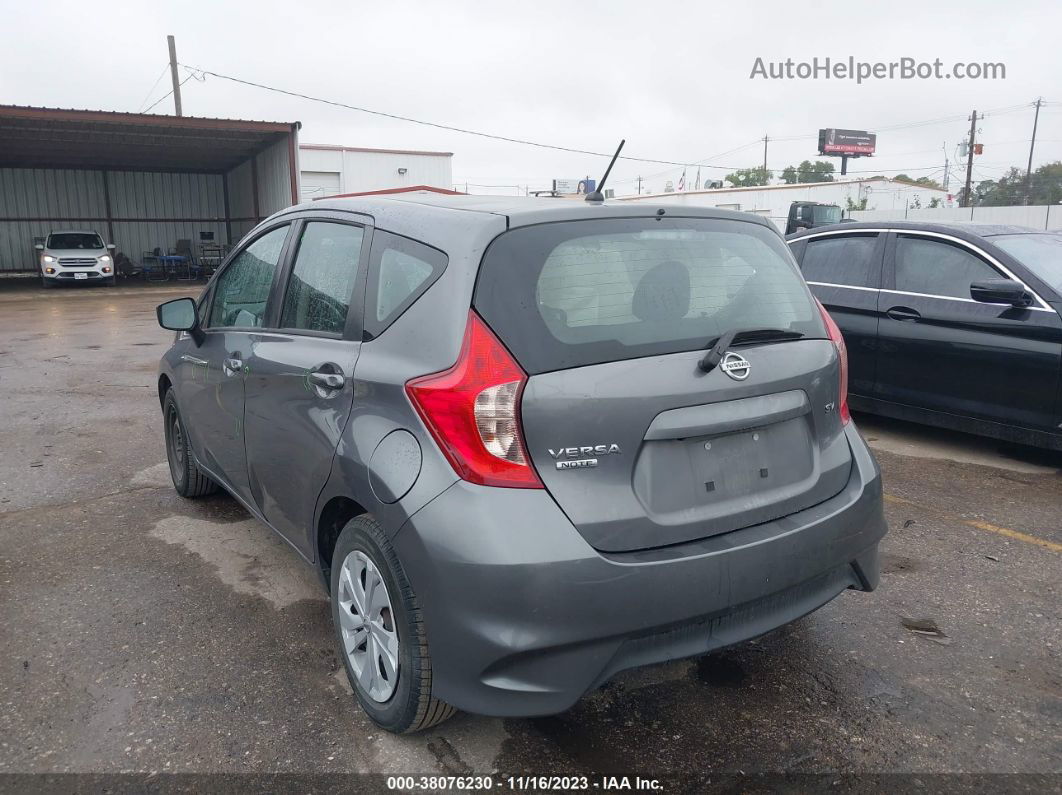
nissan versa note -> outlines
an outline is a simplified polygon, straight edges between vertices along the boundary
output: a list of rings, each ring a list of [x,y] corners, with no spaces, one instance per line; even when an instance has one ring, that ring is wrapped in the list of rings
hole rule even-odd
[[[441,722],[457,709],[497,716],[557,714],[623,669],[705,653],[764,633],[815,610],[848,588],[871,591],[879,581],[878,545],[885,532],[879,469],[849,418],[845,345],[835,324],[810,294],[781,236],[763,218],[715,209],[411,193],[402,197],[337,199],[284,210],[262,223],[232,253],[198,300],[180,298],[158,307],[160,325],[179,333],[161,363],[158,383],[172,483],[187,498],[225,489],[315,567],[330,595],[338,650],[360,704],[378,725],[393,732],[415,731]]]

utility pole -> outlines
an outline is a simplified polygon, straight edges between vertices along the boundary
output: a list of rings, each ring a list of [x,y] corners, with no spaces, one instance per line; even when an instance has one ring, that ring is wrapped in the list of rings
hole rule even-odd
[[[178,67],[175,44],[175,39],[173,35],[168,35],[167,38],[169,53],[171,78],[173,89],[173,93],[175,108],[175,114],[179,117],[183,115],[180,88],[180,84],[178,76]]]
[[[637,194],[641,196],[642,182],[643,180],[641,176],[637,176]]]
[[[943,190],[947,193],[949,185],[949,167],[950,165],[948,156],[947,143],[944,141],[943,148],[945,156],[944,171],[942,183]]]
[[[1034,123],[1032,133],[1025,185],[1025,198],[1024,202],[1027,206],[1030,200],[1031,186],[1031,170],[1037,130],[1039,112],[1042,102],[1042,98],[1037,98],[1035,105],[1035,109]]]
[[[971,117],[971,125],[968,142],[969,146],[967,160],[967,168],[964,195],[963,207],[972,207],[973,205],[971,192],[972,188],[972,172],[976,131],[977,115],[977,111],[973,110]]]
[[[767,166],[767,147],[769,139],[766,133],[763,139],[764,143],[764,154],[763,167],[764,175],[766,178]]]

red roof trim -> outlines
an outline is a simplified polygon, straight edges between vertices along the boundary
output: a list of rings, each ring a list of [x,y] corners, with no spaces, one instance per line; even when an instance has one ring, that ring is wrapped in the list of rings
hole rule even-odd
[[[392,154],[422,156],[452,157],[454,153],[450,152],[419,150],[409,150],[359,147],[352,147],[336,145],[314,144],[299,144],[300,149],[323,151],[344,151],[370,153]]]
[[[315,201],[334,198],[344,198],[377,195],[396,194],[423,191],[447,195],[465,195],[458,191],[425,185],[417,185],[415,186],[403,187],[371,191],[347,193],[314,198]]]

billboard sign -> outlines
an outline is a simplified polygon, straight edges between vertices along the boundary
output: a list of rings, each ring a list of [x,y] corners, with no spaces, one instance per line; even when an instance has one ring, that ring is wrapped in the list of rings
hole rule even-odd
[[[596,186],[596,180],[590,179],[553,179],[553,191],[558,194],[563,195],[587,194],[593,191]]]
[[[830,128],[818,130],[818,149],[820,154],[863,155],[873,155],[876,148],[876,135],[865,131]]]

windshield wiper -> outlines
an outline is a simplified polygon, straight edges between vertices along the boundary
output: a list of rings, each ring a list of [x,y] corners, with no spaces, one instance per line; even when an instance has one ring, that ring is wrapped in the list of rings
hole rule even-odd
[[[730,347],[738,342],[767,341],[786,341],[799,339],[805,337],[803,333],[797,331],[785,329],[763,328],[759,329],[732,329],[708,343],[710,350],[700,361],[698,365],[702,371],[709,372],[717,366]]]

